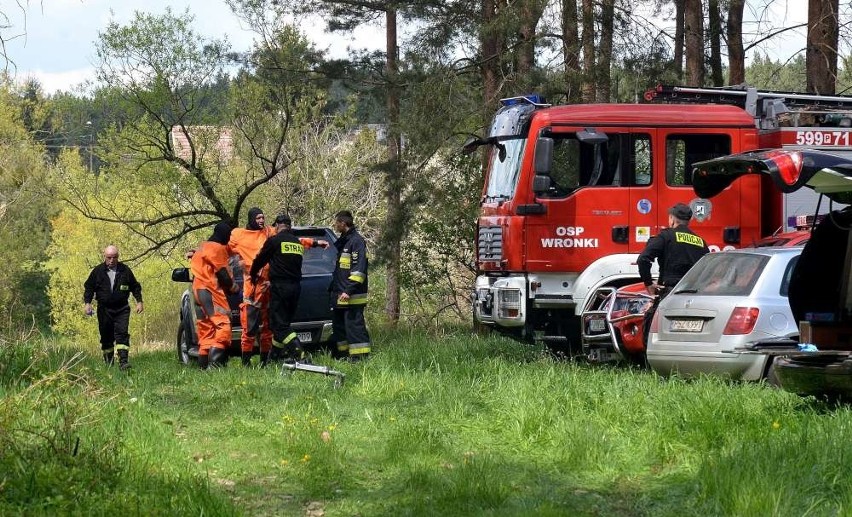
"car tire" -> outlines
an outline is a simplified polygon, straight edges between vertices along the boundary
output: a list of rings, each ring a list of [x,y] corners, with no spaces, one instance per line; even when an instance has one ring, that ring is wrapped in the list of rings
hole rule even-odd
[[[176,343],[177,360],[181,363],[187,365],[190,363],[190,358],[189,349],[191,345],[185,326],[182,321],[178,329]]]

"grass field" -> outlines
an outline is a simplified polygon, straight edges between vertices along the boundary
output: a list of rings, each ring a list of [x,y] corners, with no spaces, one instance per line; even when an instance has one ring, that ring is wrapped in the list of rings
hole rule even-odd
[[[491,515],[852,515],[852,415],[848,408],[803,398],[759,384],[739,384],[709,378],[692,381],[661,378],[647,371],[554,361],[540,349],[495,337],[481,338],[463,332],[435,334],[376,331],[375,356],[365,363],[338,364],[324,355],[314,360],[346,372],[346,382],[338,389],[329,377],[299,372],[283,375],[276,369],[245,369],[236,360],[225,370],[203,372],[178,365],[169,346],[140,345],[131,352],[133,368],[128,374],[104,367],[95,350],[56,340],[4,340],[0,355],[0,515],[306,515],[310,516]]]

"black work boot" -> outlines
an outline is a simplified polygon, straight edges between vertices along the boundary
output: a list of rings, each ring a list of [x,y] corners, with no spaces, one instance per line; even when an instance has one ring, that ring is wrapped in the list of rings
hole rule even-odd
[[[301,362],[304,358],[304,353],[301,345],[301,341],[297,338],[295,338],[287,344],[287,356],[290,362]]]
[[[285,356],[285,345],[275,342],[271,348],[269,355],[268,360],[272,362],[277,362],[282,360]]]
[[[224,349],[218,348],[211,348],[209,354],[209,367],[226,367],[229,359],[228,351]]]
[[[251,365],[251,361],[252,353],[250,352],[242,352],[241,357],[242,366],[246,367],[250,367]]]
[[[129,349],[119,349],[117,352],[119,359],[119,368],[123,371],[127,370],[131,368],[129,361]]]
[[[270,351],[265,351],[267,352],[261,352],[260,355],[260,367],[263,368],[267,366],[270,360]]]
[[[109,368],[109,366],[113,366],[114,362],[114,351],[110,350],[111,351],[107,351],[103,352],[103,358],[105,363]]]
[[[198,358],[198,364],[201,370],[207,370],[209,366],[209,355],[199,355]]]

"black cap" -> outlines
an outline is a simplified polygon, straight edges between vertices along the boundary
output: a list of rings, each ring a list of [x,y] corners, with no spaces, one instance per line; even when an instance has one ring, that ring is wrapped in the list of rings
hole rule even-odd
[[[276,225],[281,224],[292,225],[292,222],[290,216],[286,214],[278,214],[275,219],[275,223]]]
[[[676,203],[673,207],[669,209],[669,213],[679,220],[684,221],[690,221],[693,215],[693,212],[689,206],[683,203]]]

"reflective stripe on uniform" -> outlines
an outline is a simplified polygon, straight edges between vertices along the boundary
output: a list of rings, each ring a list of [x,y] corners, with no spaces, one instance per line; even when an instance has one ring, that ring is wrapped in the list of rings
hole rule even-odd
[[[352,272],[349,277],[349,280],[359,283],[363,283],[366,277],[366,274],[361,272]]]
[[[129,350],[129,346],[125,344],[116,344],[115,347],[116,350]]]
[[[337,350],[341,352],[344,352],[349,350],[349,345],[347,341],[342,341],[337,343]]]
[[[354,305],[363,305],[367,304],[368,300],[368,293],[363,293],[361,294],[354,294],[350,296],[348,300],[340,300],[338,297],[337,306],[344,307]]]
[[[349,346],[349,355],[357,355],[366,354],[370,353],[370,343],[359,343],[357,344],[353,344]]]
[[[362,305],[368,302],[368,293],[362,293],[360,294],[354,294],[350,296],[349,301],[349,305]]]

